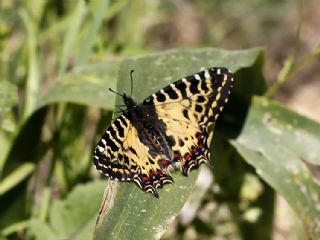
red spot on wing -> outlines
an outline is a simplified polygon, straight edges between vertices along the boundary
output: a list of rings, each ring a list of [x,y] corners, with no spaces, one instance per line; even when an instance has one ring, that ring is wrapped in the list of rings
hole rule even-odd
[[[162,177],[163,176],[163,172],[161,170],[157,170],[157,172],[158,176]]]
[[[189,154],[188,152],[184,157],[185,160],[188,160],[191,156],[190,152]]]
[[[200,132],[196,134],[197,139],[200,140],[201,140],[202,136],[202,134]]]
[[[162,164],[164,166],[169,165],[169,161],[164,159],[162,159],[161,161],[160,159],[160,164]]]
[[[150,181],[150,178],[146,176],[144,176],[143,179],[144,182]]]

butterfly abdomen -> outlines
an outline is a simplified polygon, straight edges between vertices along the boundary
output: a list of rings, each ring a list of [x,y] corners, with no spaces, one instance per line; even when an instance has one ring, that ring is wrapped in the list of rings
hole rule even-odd
[[[149,124],[143,127],[139,135],[140,139],[149,147],[149,154],[152,156],[161,155],[163,159],[167,159],[168,161],[172,161],[172,151],[170,146],[163,131],[161,131],[158,127],[157,129],[157,125],[153,125]]]

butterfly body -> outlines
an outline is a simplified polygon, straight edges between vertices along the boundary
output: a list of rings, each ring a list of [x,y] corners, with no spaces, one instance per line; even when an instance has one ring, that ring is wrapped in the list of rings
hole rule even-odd
[[[209,126],[214,124],[229,96],[233,80],[232,74],[226,68],[210,68],[177,81],[146,98],[142,103],[138,104],[130,97],[123,93],[123,100],[127,108],[109,127],[95,149],[93,160],[97,169],[112,179],[123,181],[134,181],[143,191],[150,192],[158,198],[157,188],[173,181],[168,169],[172,165],[178,163],[181,167],[182,173],[187,176],[192,168],[196,168],[203,162],[209,162],[208,142],[210,142],[208,131]]]
[[[162,121],[158,119],[155,109],[153,105],[136,104],[132,98],[125,96],[123,96],[124,102],[127,108],[126,111],[127,118],[129,119],[133,126],[137,131],[140,141],[145,145],[149,147],[149,155],[156,155],[161,154],[169,161],[173,161],[173,154],[169,144],[167,136],[165,134],[166,127]]]

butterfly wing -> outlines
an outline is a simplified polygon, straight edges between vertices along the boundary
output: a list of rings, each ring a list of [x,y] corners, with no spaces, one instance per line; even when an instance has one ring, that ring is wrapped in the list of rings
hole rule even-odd
[[[107,130],[95,149],[93,160],[97,169],[112,179],[123,181],[133,181],[142,189],[147,192],[151,192],[154,196],[158,197],[157,188],[162,186],[166,183],[171,183],[172,179],[168,171],[168,166],[175,162],[180,162],[183,174],[187,175],[192,168],[196,168],[203,162],[208,162],[208,127],[215,122],[224,105],[227,101],[232,85],[233,78],[231,73],[227,69],[221,68],[211,68],[175,82],[166,87],[147,98],[141,105],[152,108],[156,116],[155,125],[163,124],[164,128],[159,132],[157,128],[151,128],[155,131],[149,133],[149,137],[154,139],[154,143],[159,143],[159,147],[155,147],[145,142],[145,140],[138,132],[137,127],[133,125],[126,114],[121,115]],[[165,145],[170,145],[171,151],[160,151],[166,147]],[[160,137],[161,141],[157,141],[157,137]],[[168,156],[169,152],[173,156]],[[166,139],[162,139],[164,135]]]
[[[94,164],[97,169],[98,170],[112,179],[120,181],[133,181],[143,190],[147,192],[151,192],[154,196],[158,197],[157,188],[162,186],[166,183],[171,183],[172,179],[167,169],[158,164],[162,162],[166,166],[168,162],[163,155],[159,154],[155,157],[150,155],[149,147],[141,142],[138,136],[137,129],[132,124],[130,120],[123,114],[113,122],[107,130],[95,149],[93,158]]]
[[[154,105],[158,119],[164,122],[166,127],[166,134],[168,138],[175,139],[170,141],[173,152],[173,161],[178,161],[181,165],[183,174],[187,176],[191,169],[196,168],[203,162],[209,162],[208,142],[210,142],[210,138],[208,135],[208,128],[215,122],[223,107],[228,100],[233,81],[233,75],[225,68],[212,68],[187,77],[173,83],[148,97],[143,103],[145,105]]]

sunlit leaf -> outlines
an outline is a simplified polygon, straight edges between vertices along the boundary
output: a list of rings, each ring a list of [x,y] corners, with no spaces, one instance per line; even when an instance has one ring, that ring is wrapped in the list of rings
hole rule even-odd
[[[320,239],[320,209],[319,205],[320,193],[319,169],[320,167],[320,124],[312,121],[266,99],[255,97],[241,135],[232,143],[245,160],[253,166],[258,174],[279,193],[285,198],[294,210],[304,225],[307,234],[310,239]]]

